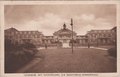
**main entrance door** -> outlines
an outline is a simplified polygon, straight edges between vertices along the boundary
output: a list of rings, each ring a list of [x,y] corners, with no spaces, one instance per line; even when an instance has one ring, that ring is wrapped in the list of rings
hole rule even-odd
[[[62,46],[64,48],[68,48],[69,47],[69,43],[63,43]]]
[[[65,48],[71,47],[69,45],[69,40],[64,39],[62,43],[62,47]]]

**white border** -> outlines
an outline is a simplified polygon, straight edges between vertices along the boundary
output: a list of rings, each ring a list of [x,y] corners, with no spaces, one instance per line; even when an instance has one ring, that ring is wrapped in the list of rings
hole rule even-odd
[[[120,50],[119,45],[120,47],[119,43],[120,45],[120,39],[119,41],[120,37],[119,35],[120,31],[120,14],[119,16],[120,12],[119,13],[120,9],[120,2],[118,1],[1,1],[0,4],[0,17],[1,15],[0,20],[0,27],[1,25],[0,30],[1,28],[0,33],[1,37],[2,37],[0,41],[1,45],[0,50],[0,58],[1,66],[0,71],[1,77],[38,77],[36,76],[23,76],[26,74],[20,73],[13,73],[7,74],[9,73],[5,74],[4,71],[4,5],[36,5],[47,4],[52,5],[57,4],[61,5],[62,4],[116,4],[117,6],[117,54],[118,52],[117,57],[117,73],[79,73],[82,74],[96,74],[99,76],[76,76],[79,77],[119,77],[120,75],[120,65],[119,67],[120,63],[120,52],[119,52]],[[69,77],[74,77],[72,76],[66,76]],[[39,77],[41,77],[40,75]],[[52,77],[51,75],[50,77]],[[54,77],[56,77],[55,75]],[[60,75],[59,77],[61,77]]]

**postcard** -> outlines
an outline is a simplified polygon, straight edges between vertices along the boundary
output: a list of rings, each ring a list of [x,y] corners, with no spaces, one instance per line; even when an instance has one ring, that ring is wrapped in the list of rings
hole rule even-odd
[[[1,62],[0,73],[1,77],[120,77],[120,50],[119,46],[120,42],[120,38],[119,34],[120,30],[120,5],[119,1],[0,1],[0,38],[0,64]]]

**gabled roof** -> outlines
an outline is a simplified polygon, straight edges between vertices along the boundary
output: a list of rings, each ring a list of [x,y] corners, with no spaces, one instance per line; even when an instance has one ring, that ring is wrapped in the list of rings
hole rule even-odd
[[[12,27],[11,28],[4,30],[7,31],[13,31],[11,32],[15,31],[13,32],[17,31],[18,31],[18,30]]]
[[[117,27],[116,26],[111,29],[111,30],[115,30],[116,32]]]
[[[58,35],[67,34],[71,34],[73,32],[69,29],[65,27],[67,26],[64,24],[62,29],[59,30],[53,33],[53,35]],[[76,34],[74,31],[73,34]]]

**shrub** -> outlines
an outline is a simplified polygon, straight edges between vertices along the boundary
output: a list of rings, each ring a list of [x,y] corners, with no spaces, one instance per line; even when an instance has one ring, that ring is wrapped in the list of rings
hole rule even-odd
[[[16,43],[13,44],[9,39],[5,39],[5,72],[14,72],[18,69],[22,67],[24,64],[28,63],[28,61],[29,61],[33,58],[35,53],[38,51],[36,47],[36,46],[31,43],[26,43],[22,44]]]
[[[108,50],[109,55],[115,57],[116,59],[117,55],[117,48],[115,47],[111,48]]]

